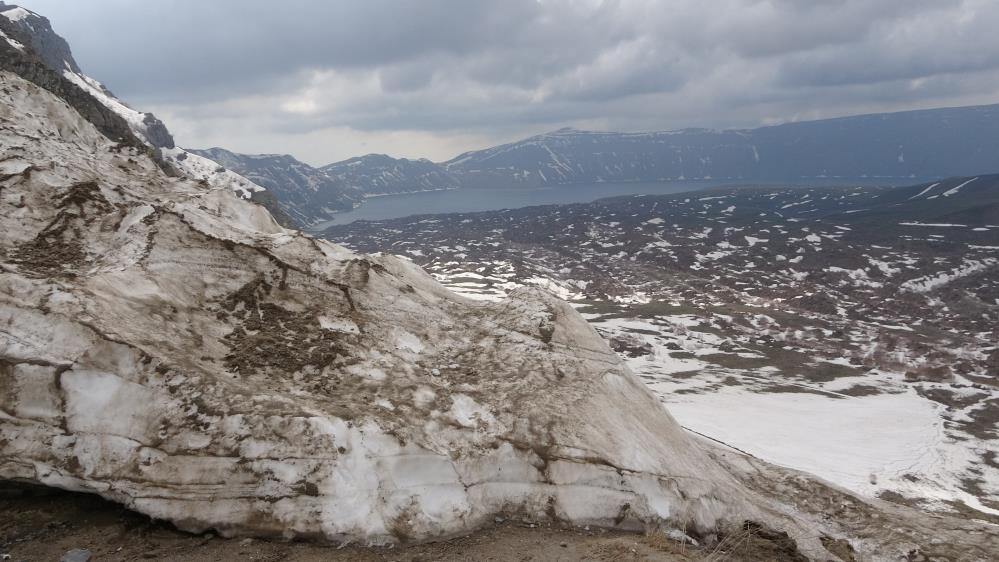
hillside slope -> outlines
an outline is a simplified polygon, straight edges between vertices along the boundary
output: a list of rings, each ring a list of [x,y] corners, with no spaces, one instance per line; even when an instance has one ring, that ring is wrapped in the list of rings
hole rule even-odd
[[[451,289],[475,299],[497,300],[524,286],[545,287],[573,303],[684,426],[774,462],[812,472],[862,494],[918,506],[929,511],[999,521],[999,347],[999,222],[989,217],[999,201],[999,175],[992,174],[900,187],[743,186],[664,195],[614,197],[583,204],[541,206],[488,212],[424,215],[374,222],[363,221],[332,227],[324,235],[358,251],[406,254]]]

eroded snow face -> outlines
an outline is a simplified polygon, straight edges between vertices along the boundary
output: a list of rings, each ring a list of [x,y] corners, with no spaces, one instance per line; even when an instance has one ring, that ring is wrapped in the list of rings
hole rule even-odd
[[[368,257],[278,227],[264,210],[225,190],[212,190],[188,180],[167,178],[144,154],[114,146],[63,102],[10,74],[1,73],[0,145],[9,151],[0,198],[0,249],[5,257],[0,276],[0,410],[0,476],[98,494],[192,531],[214,528],[227,535],[320,536],[333,540],[385,543],[450,535],[474,529],[501,513],[585,524],[634,527],[656,523],[709,530],[730,522],[767,518],[738,482],[675,424],[659,403],[570,306],[537,289],[519,289],[503,303],[474,304],[445,290],[414,264],[388,256]]]

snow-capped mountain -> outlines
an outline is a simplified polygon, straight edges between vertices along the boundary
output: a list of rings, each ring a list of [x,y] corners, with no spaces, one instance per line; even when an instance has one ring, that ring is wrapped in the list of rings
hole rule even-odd
[[[261,155],[238,154],[218,147],[201,150],[190,148],[189,152],[211,159],[262,186],[276,197],[282,210],[300,226],[306,226],[329,219],[333,213],[353,209],[363,198],[363,193],[359,188],[351,186],[327,174],[324,170],[315,168],[288,155],[265,154]]]
[[[413,160],[404,158],[395,158],[382,154],[368,154],[328,165],[321,168],[326,173],[347,185],[363,191],[365,197],[393,194],[454,189],[460,187],[459,181],[441,166],[426,159]]]
[[[246,178],[208,159],[175,146],[174,139],[164,124],[151,113],[135,110],[118,98],[100,82],[84,74],[75,60],[68,43],[53,30],[48,19],[25,8],[0,2],[0,28],[7,45],[15,50],[10,53],[11,58],[36,58],[48,68],[90,96],[125,121],[134,136],[155,151],[161,160],[187,177],[205,182],[212,188],[230,189],[247,198],[264,189]]]
[[[301,226],[308,226],[328,220],[335,213],[349,210],[361,204],[365,198],[383,195],[454,189],[460,187],[459,180],[439,165],[425,159],[413,160],[377,154],[371,154],[315,168],[288,155],[257,155],[239,154],[220,148],[188,151],[209,158],[237,172],[269,190],[278,199],[282,210],[290,216]]]
[[[994,172],[999,158],[999,105],[991,105],[856,116],[742,130],[689,129],[674,131],[642,133],[595,132],[563,129],[513,143],[463,154],[442,165],[466,187],[499,187],[610,182],[648,182],[691,179],[714,179],[794,181],[810,178],[915,178],[926,179]]]

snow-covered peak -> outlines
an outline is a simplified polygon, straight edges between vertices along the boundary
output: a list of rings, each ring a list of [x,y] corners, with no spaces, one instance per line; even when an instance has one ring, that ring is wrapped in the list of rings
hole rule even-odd
[[[154,136],[149,130],[149,125],[146,117],[150,115],[133,109],[114,96],[98,81],[81,73],[75,72],[69,69],[65,69],[62,74],[67,79],[95,98],[101,103],[126,120],[136,136],[151,146],[158,146],[149,138]]]
[[[74,71],[80,70],[72,55],[69,45],[63,38],[54,32],[48,19],[41,15],[21,7],[0,3],[0,25],[6,26],[5,35],[30,48],[31,52],[54,71],[59,72],[64,68],[68,68]]]
[[[0,12],[1,15],[13,22],[19,22],[33,16],[36,17],[40,17],[39,15],[24,8],[17,6],[0,6],[4,11]]]

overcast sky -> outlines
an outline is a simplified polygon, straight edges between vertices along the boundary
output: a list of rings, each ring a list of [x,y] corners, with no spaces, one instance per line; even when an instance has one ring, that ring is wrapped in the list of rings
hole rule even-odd
[[[67,38],[81,67],[139,110],[156,112],[185,147],[219,146],[247,153],[289,153],[311,164],[323,164],[370,152],[445,160],[459,153],[562,127],[633,131],[699,126],[729,128],[870,112],[999,102],[999,1],[993,0],[445,0],[155,0],[13,0],[50,18],[56,31]]]

